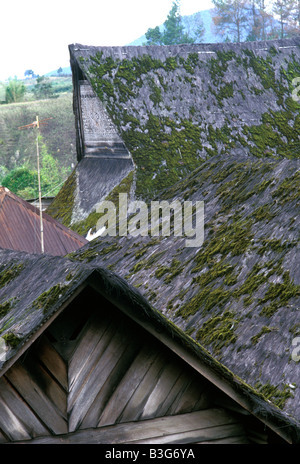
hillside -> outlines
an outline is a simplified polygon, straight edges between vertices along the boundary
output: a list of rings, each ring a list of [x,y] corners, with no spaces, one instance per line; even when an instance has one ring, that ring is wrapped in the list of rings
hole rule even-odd
[[[70,91],[58,94],[57,98],[52,98],[40,100],[31,100],[18,103],[6,104],[0,105],[0,182],[6,174],[14,169],[25,165],[30,169],[36,170],[36,137],[33,131],[29,129],[20,131],[18,127],[31,123],[36,120],[37,114],[40,119],[51,118],[46,125],[41,128],[42,141],[45,145],[48,151],[57,161],[60,168],[71,170],[76,162],[76,147],[75,138],[74,117],[72,107],[72,93]],[[63,85],[70,88],[70,77]],[[27,81],[28,92],[30,92],[31,83]]]
[[[229,34],[225,38],[218,34],[214,26],[213,17],[215,14],[213,9],[206,10],[200,11],[191,15],[186,15],[182,16],[182,23],[184,27],[184,31],[188,33],[191,38],[195,39],[196,43],[199,41],[196,37],[195,32],[199,24],[203,25],[204,33],[201,39],[201,43],[217,43],[222,42],[226,40],[230,42],[234,42],[235,41],[233,33]],[[127,45],[138,46],[144,45],[147,41],[145,34],[138,38],[129,44]],[[270,27],[271,24],[274,28],[277,24],[277,22],[274,18],[270,24],[267,29],[267,34],[271,32]],[[248,32],[243,32],[242,41],[246,41]],[[162,32],[164,28],[164,25],[158,25]],[[249,19],[249,25],[251,22]]]

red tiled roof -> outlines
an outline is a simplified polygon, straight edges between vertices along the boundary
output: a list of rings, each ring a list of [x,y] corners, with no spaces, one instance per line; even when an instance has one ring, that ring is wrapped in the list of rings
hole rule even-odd
[[[39,209],[14,194],[4,187],[0,187],[0,248],[39,254],[41,253],[40,222],[40,214]],[[49,255],[56,256],[63,256],[80,248],[88,242],[85,238],[62,225],[50,216],[43,212],[44,253]]]

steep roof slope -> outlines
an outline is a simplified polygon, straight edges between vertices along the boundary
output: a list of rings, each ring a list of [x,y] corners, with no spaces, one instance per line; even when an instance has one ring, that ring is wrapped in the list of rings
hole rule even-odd
[[[137,196],[148,196],[160,190],[162,185],[166,187],[188,173],[202,161],[218,153],[251,153],[257,156],[270,156],[297,157],[299,146],[299,105],[292,97],[293,86],[292,81],[299,73],[299,38],[280,41],[254,42],[238,44],[207,44],[147,47],[87,47],[76,44],[70,47],[71,57],[82,69],[121,135],[137,166]]]
[[[31,253],[41,253],[41,248],[40,217],[39,209],[17,196],[4,187],[0,187],[0,248],[4,248],[19,251],[23,251]],[[65,227],[51,217],[47,214],[43,212],[44,249],[46,254],[62,256],[72,251],[76,250],[87,243],[84,237]]]
[[[299,150],[299,108],[297,86],[293,81],[299,74],[299,37],[291,39],[233,44],[204,44],[144,47],[95,47],[76,44],[70,46],[70,52],[75,90],[81,82],[89,82],[102,107],[124,143],[133,160],[135,169],[134,191],[137,198],[151,198],[164,188],[183,178],[209,158],[220,153],[226,156],[230,153],[239,155],[252,154],[258,157],[297,157]],[[76,214],[63,217],[64,206],[59,196],[54,202],[50,213],[68,226],[86,218],[96,207],[92,200],[81,216]],[[81,101],[74,89],[74,107],[78,126]],[[77,132],[77,147],[79,159],[81,159],[82,134]],[[76,190],[86,192],[87,185],[76,180]],[[89,191],[97,190],[97,184],[92,184]],[[80,162],[77,169],[77,178],[81,170]],[[75,201],[70,213],[78,207]],[[101,116],[94,120],[101,125]],[[110,190],[117,185],[109,182]],[[123,178],[129,173],[127,168]]]
[[[195,369],[215,384],[228,395],[278,433],[288,441],[295,443],[299,441],[299,424],[291,417],[269,403],[259,394],[212,357],[207,351],[180,330],[151,305],[135,288],[127,284],[124,280],[108,270],[58,257],[40,256],[3,250],[0,253],[0,280],[1,318],[0,325],[1,341],[5,341],[6,348],[4,358],[1,344],[0,375],[3,375],[32,344],[37,338],[80,292],[89,285],[95,289],[124,313],[185,360]]]
[[[253,157],[227,156],[218,155],[205,162],[198,170],[159,196],[159,200],[179,200],[183,203],[187,199],[193,201],[204,200],[205,210],[205,239],[202,247],[192,248],[185,247],[185,237],[154,237],[149,233],[149,237],[100,237],[94,240],[85,248],[69,256],[73,259],[108,267],[124,277],[144,294],[155,307],[204,346],[218,359],[248,383],[268,393],[271,400],[280,405],[296,417],[300,417],[299,401],[300,397],[298,363],[292,359],[293,341],[300,333],[299,318],[300,275],[299,270],[299,160],[259,160]],[[151,219],[151,212],[149,208],[149,223]]]
[[[184,237],[99,237],[78,253],[72,254],[72,259],[109,267],[132,283],[167,317],[201,343],[219,360],[248,383],[262,391],[272,401],[299,420],[299,380],[297,358],[293,357],[294,343],[299,334],[299,246],[299,104],[296,100],[293,79],[299,76],[299,37],[285,40],[239,44],[206,44],[165,47],[88,47],[76,44],[70,47],[73,64],[89,81],[116,126],[136,166],[134,182],[135,197],[150,200],[203,200],[205,205],[205,240],[202,247],[187,248]],[[84,232],[95,226],[99,216],[93,213],[84,221],[73,226]],[[123,190],[119,187],[110,193],[112,200]]]

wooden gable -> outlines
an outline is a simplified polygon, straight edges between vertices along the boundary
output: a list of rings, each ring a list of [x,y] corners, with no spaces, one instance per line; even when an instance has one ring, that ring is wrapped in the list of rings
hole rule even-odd
[[[254,439],[265,442],[268,438],[260,421],[254,420],[250,414],[238,407],[220,390],[196,371],[160,341],[121,311],[93,288],[88,285],[53,321],[18,360],[0,378],[0,442],[49,443],[247,443]]]

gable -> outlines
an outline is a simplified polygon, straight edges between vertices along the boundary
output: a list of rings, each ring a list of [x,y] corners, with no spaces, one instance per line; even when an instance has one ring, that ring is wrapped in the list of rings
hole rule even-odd
[[[22,356],[0,379],[0,442],[58,443],[67,442],[103,443],[156,442],[174,443],[221,442],[245,443],[252,440],[255,431],[262,440],[269,439],[261,424],[240,408],[218,389],[160,342],[121,312],[117,307],[90,287],[86,287],[64,312],[59,315]]]

